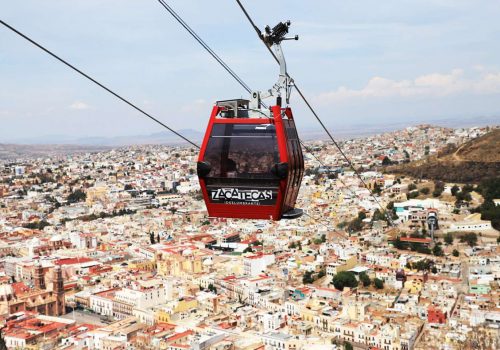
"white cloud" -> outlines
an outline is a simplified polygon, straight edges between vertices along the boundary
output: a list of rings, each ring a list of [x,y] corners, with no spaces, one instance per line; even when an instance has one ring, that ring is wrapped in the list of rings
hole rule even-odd
[[[68,107],[71,109],[76,110],[85,110],[90,108],[91,107],[87,104],[81,101],[76,101]]]
[[[380,98],[401,97],[405,98],[420,97],[425,97],[436,98],[461,94],[491,94],[500,93],[500,72],[495,72],[475,69],[476,76],[472,78],[467,78],[463,69],[455,69],[448,73],[433,73],[417,77],[411,80],[396,80],[380,77],[372,77],[362,89],[351,89],[343,86],[334,91],[323,93],[317,96],[317,102],[326,104],[332,101],[339,101],[357,98]]]

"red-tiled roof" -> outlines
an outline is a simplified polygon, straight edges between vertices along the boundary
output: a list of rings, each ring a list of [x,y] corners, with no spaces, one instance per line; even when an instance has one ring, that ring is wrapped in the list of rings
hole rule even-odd
[[[75,258],[66,258],[60,259],[56,261],[55,262],[56,265],[69,265],[80,264],[90,262],[96,261],[90,258],[82,257],[79,257]]]

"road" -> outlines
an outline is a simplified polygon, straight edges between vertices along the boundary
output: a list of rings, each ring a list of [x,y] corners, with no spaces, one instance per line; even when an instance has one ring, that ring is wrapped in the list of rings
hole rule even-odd
[[[61,316],[62,318],[74,320],[78,322],[79,323],[86,323],[99,326],[103,326],[108,325],[101,320],[101,316],[96,314],[79,310],[76,310],[72,312],[65,315]]]

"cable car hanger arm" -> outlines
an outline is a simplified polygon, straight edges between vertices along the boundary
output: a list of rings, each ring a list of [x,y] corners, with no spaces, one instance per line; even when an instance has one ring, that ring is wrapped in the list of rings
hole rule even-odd
[[[251,104],[256,107],[260,107],[260,100],[275,96],[279,99],[281,96],[281,91],[285,90],[286,103],[289,104],[291,90],[294,85],[293,80],[287,72],[287,67],[286,62],[282,48],[281,42],[285,40],[299,40],[298,34],[293,37],[285,37],[291,24],[290,20],[285,22],[280,22],[272,29],[268,26],[265,27],[265,32],[259,34],[263,42],[265,43],[269,50],[273,49],[280,67],[280,72],[278,80],[273,86],[272,88],[264,92],[257,91],[252,94],[252,99]]]

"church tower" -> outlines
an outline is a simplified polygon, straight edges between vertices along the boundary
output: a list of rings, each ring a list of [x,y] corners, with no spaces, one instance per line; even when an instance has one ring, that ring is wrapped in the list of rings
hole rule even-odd
[[[37,261],[34,266],[34,276],[33,274],[34,280],[34,285],[35,289],[42,290],[46,290],[45,279],[43,268],[39,262]]]
[[[56,303],[54,311],[56,317],[65,314],[65,298],[64,283],[63,278],[62,271],[60,266],[55,266],[53,270],[53,281],[52,279],[53,287],[53,293],[56,298]]]

